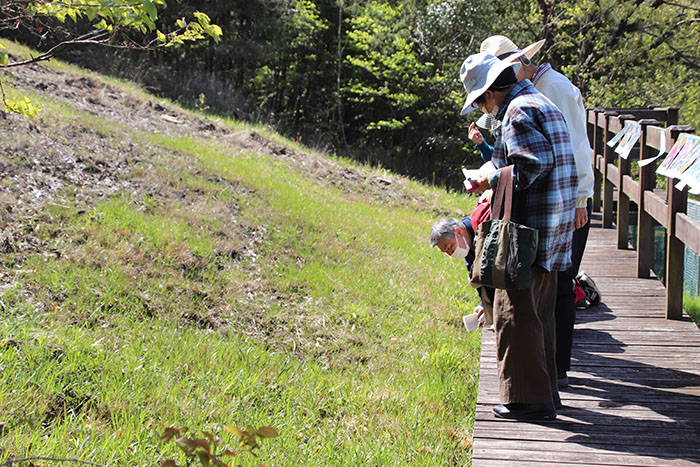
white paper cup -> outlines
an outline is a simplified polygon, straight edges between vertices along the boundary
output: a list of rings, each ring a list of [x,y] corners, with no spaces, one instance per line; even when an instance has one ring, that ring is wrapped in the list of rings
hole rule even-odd
[[[473,314],[465,315],[463,317],[463,322],[465,326],[468,331],[472,331],[478,329],[479,325],[479,316],[475,313],[471,313]]]

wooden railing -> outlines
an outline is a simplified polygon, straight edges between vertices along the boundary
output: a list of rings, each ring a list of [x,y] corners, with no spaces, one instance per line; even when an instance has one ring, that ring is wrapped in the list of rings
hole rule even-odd
[[[674,145],[680,134],[695,132],[692,127],[678,125],[678,107],[673,107],[638,109],[587,109],[588,134],[592,149],[592,160],[595,178],[593,205],[594,210],[602,213],[603,228],[610,228],[617,224],[617,249],[627,249],[629,242],[629,227],[631,219],[637,226],[637,275],[641,278],[650,278],[654,254],[654,220],[666,229],[665,281],[666,289],[666,304],[665,311],[667,319],[680,319],[682,315],[683,295],[684,251],[685,245],[700,255],[700,223],[689,218],[686,214],[688,187],[681,190],[675,188],[679,180],[667,178],[665,190],[657,186],[656,166],[663,161],[663,157],[635,171],[636,175],[632,176],[632,165],[637,161],[651,158],[658,154],[662,142],[661,131],[665,132],[666,152]],[[606,143],[624,128],[625,122],[631,120],[641,124],[641,137],[627,159],[622,158]],[[613,201],[617,192],[617,204]]]

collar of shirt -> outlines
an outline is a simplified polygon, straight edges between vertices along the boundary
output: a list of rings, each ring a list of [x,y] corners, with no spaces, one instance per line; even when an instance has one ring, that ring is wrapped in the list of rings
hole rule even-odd
[[[511,90],[506,96],[503,103],[499,108],[496,119],[503,122],[507,109],[511,101],[521,92],[525,89],[533,85],[531,81],[527,79],[524,79],[513,86]]]
[[[539,80],[548,70],[552,69],[551,65],[548,63],[542,63],[537,69],[533,75],[531,79],[533,85],[537,85],[536,84]]]

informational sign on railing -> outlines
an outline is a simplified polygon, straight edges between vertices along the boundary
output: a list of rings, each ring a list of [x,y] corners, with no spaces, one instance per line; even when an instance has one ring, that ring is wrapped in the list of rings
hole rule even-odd
[[[631,151],[641,135],[641,126],[639,123],[632,121],[626,121],[623,129],[612,138],[607,144],[611,147],[618,146],[614,149],[622,158],[627,159]]]
[[[656,172],[661,175],[671,178],[675,178],[681,181],[676,185],[680,190],[690,185],[690,193],[695,194],[700,194],[700,136],[683,133],[678,138],[676,142],[662,163],[658,167]]]

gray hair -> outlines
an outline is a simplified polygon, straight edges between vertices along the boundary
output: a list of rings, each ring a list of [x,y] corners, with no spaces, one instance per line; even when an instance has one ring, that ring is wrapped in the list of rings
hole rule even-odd
[[[460,221],[454,218],[442,218],[433,225],[430,235],[430,241],[431,247],[435,247],[441,238],[455,238],[454,230],[458,227],[464,227],[464,224]]]

